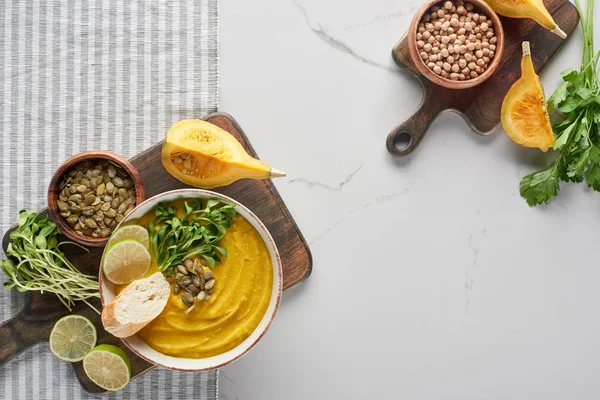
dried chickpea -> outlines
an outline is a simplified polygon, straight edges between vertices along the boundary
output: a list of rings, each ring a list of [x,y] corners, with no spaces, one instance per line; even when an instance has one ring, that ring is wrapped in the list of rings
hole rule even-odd
[[[420,52],[420,56],[434,73],[443,77],[456,80],[472,79],[481,75],[490,64],[494,55],[495,46],[498,40],[491,20],[471,3],[463,0],[446,0],[439,3],[431,8],[424,16],[418,25],[417,48]]]

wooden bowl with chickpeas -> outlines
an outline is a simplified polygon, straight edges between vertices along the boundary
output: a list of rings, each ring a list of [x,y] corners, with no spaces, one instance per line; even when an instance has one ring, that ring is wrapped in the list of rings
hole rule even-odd
[[[412,20],[408,35],[408,46],[411,58],[421,74],[437,85],[452,89],[466,89],[479,85],[489,78],[499,67],[504,48],[504,33],[499,16],[482,0],[456,0],[452,1],[428,0],[418,11]]]

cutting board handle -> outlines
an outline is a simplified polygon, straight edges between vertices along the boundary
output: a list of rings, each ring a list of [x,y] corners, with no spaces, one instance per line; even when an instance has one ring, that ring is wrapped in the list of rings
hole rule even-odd
[[[424,87],[424,95],[423,99],[415,113],[392,129],[387,138],[386,144],[389,152],[394,156],[399,157],[406,156],[413,152],[418,146],[432,123],[446,106],[440,99],[435,99],[433,91]]]
[[[12,358],[36,343],[46,339],[47,338],[41,335],[38,327],[33,327],[25,318],[25,314],[22,311],[13,318],[0,325],[0,367],[2,366]]]

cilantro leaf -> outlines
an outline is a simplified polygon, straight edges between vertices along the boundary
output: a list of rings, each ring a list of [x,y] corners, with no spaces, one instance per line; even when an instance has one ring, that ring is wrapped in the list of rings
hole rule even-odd
[[[533,173],[524,177],[520,184],[520,194],[527,202],[531,206],[548,203],[559,193],[559,187],[558,164],[556,162],[547,168],[541,171]]]
[[[554,108],[558,108],[563,101],[567,98],[568,93],[568,89],[572,83],[565,81],[559,86],[548,100],[548,105],[550,109]]]
[[[588,186],[596,191],[600,191],[600,165],[595,163],[594,162],[592,167],[588,173],[586,179]]]

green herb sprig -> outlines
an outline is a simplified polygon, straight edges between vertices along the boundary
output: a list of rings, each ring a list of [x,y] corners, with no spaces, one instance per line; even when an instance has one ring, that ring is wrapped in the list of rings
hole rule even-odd
[[[593,22],[594,0],[588,0],[584,11],[578,0],[574,0],[579,13],[584,42],[581,67],[579,71],[572,69],[565,71],[561,74],[563,82],[548,100],[549,109],[555,109],[562,116],[561,120],[552,127],[556,138],[553,148],[560,152],[551,165],[544,169],[524,177],[520,184],[520,193],[530,206],[551,202],[560,191],[560,181],[579,182],[586,180],[587,184],[596,191],[600,191],[600,82],[598,78],[598,61],[600,57],[600,51],[594,52],[594,29]]]
[[[226,249],[215,244],[226,235],[226,229],[231,227],[231,222],[236,216],[236,211],[232,204],[215,199],[208,199],[204,207],[199,200],[184,202],[183,218],[176,217],[177,211],[172,205],[168,207],[161,203],[157,206],[155,211],[156,223],[149,223],[148,228],[151,248],[159,270],[171,274],[175,265],[182,263],[187,258],[198,255],[203,257],[209,267],[213,267],[216,263],[221,261],[221,257],[227,257]]]
[[[87,300],[91,298],[99,298],[99,286],[95,276],[84,274],[71,264],[59,248],[63,244],[72,244],[78,246],[87,251],[85,248],[73,242],[58,242],[58,236],[61,232],[54,223],[34,212],[24,210],[19,212],[18,228],[9,234],[10,241],[6,253],[13,259],[1,260],[0,267],[10,280],[3,284],[6,289],[10,290],[14,288],[21,292],[30,291],[53,292],[70,312],[77,301],[82,301],[99,314],[101,313],[91,304]]]

